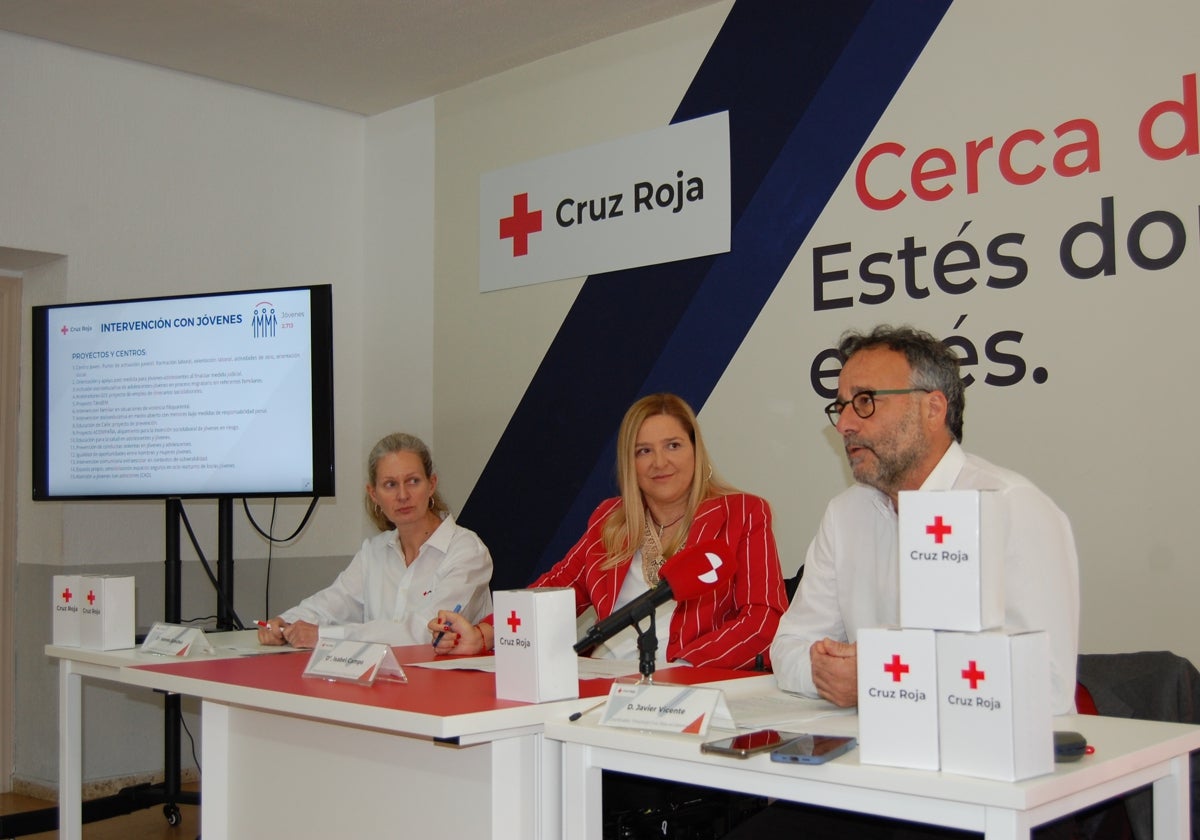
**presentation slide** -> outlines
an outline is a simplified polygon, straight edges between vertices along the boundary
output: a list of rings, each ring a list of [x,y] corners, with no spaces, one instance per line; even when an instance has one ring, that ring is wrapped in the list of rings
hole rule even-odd
[[[47,325],[48,413],[48,490],[54,496],[127,495],[235,495],[264,490],[299,493],[312,491],[311,307],[307,288],[252,293],[136,301],[51,309]]]

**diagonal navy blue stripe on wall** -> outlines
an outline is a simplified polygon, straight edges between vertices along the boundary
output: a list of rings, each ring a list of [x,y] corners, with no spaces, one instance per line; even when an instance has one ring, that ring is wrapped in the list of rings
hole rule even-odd
[[[494,589],[520,588],[559,559],[584,530],[588,513],[604,498],[614,494],[614,439],[627,406],[643,394],[665,389],[683,395],[699,412],[855,156],[949,6],[949,2],[770,2],[741,0],[734,5],[671,122],[678,122],[728,109],[730,115],[733,245],[727,254],[596,275],[586,280],[462,511],[461,521],[481,535],[495,559]]]

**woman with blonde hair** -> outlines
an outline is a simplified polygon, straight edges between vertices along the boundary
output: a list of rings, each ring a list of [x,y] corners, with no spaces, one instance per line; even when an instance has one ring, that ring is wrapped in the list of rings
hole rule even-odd
[[[726,543],[736,568],[731,585],[696,599],[662,604],[654,620],[668,662],[746,669],[767,665],[767,651],[787,602],[767,501],[729,486],[716,475],[693,410],[680,396],[660,392],[639,399],[627,411],[618,432],[616,472],[620,496],[603,501],[591,515],[586,532],[564,558],[533,583],[532,587],[571,587],[575,590],[577,615],[592,606],[601,620],[659,583],[658,571],[664,561],[686,546],[716,539]],[[432,633],[447,629],[437,647],[440,653],[472,654],[492,649],[495,634],[490,616],[477,624],[444,610],[428,626]],[[591,655],[626,659],[637,657],[636,632],[632,627],[599,646]]]
[[[367,513],[381,533],[367,539],[349,565],[329,587],[314,594],[258,629],[261,644],[290,644],[295,647],[314,647],[319,637],[344,638],[398,645],[429,643],[424,627],[438,611],[460,608],[461,614],[474,620],[491,613],[490,582],[493,564],[487,548],[475,533],[458,525],[437,490],[438,480],[428,447],[417,436],[395,432],[377,442],[368,457],[368,482],[364,491]]]

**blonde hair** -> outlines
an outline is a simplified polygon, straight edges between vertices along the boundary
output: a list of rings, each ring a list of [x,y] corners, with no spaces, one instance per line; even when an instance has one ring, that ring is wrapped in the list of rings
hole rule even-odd
[[[431,478],[435,473],[431,454],[427,445],[416,436],[405,433],[392,433],[379,440],[369,453],[367,464],[369,486],[375,486],[379,462],[388,455],[399,452],[411,452],[417,455],[421,462],[426,478]],[[371,498],[370,493],[364,491],[366,509],[369,517],[380,531],[392,530],[395,526],[384,515]],[[449,512],[449,508],[436,489],[430,501],[430,509],[442,517]]]
[[[645,503],[638,484],[635,463],[636,438],[644,422],[650,417],[664,415],[676,418],[684,429],[694,449],[694,469],[682,527],[663,549],[663,556],[669,556],[680,549],[686,540],[697,506],[706,499],[738,491],[717,476],[703,441],[696,415],[688,403],[679,396],[668,393],[656,393],[641,398],[628,409],[619,428],[617,443],[616,473],[622,504],[613,509],[603,525],[601,534],[607,557],[601,568],[612,568],[632,558],[642,543],[647,525]]]

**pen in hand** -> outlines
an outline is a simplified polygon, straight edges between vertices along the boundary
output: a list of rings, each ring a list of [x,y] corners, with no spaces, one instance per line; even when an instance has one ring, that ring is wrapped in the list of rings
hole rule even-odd
[[[269,630],[274,630],[282,635],[285,628],[281,625],[277,627],[272,627],[268,622],[261,620],[256,620],[255,623],[258,627]]]
[[[445,632],[452,626],[448,622],[443,625],[443,630],[436,635],[432,644],[435,649],[444,636]],[[456,604],[452,611],[457,614],[461,613],[462,608],[462,604]]]

